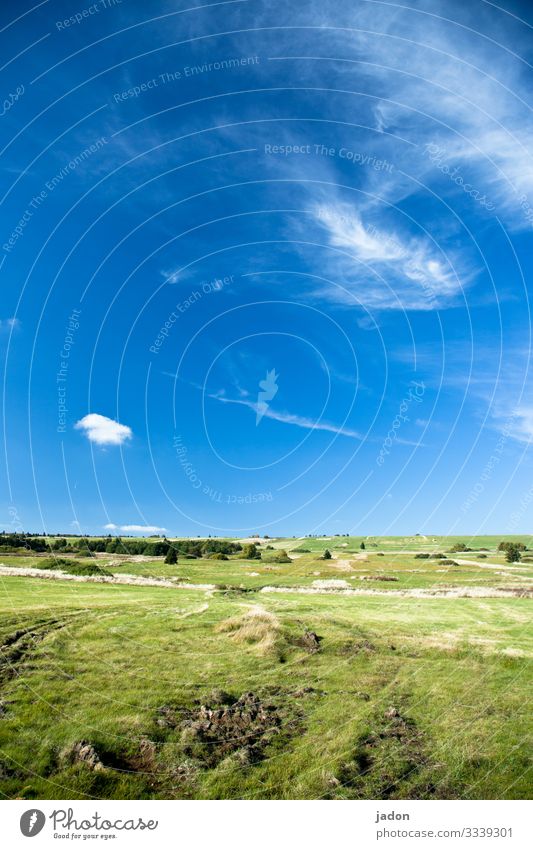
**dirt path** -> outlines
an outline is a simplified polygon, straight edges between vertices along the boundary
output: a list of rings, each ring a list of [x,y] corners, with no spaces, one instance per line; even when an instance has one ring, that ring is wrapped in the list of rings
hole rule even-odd
[[[502,598],[533,597],[533,589],[522,587],[512,588],[458,587],[440,590],[434,589],[388,590],[356,589],[347,589],[320,587],[283,587],[267,586],[258,591],[264,593],[324,594],[339,596],[377,596],[387,598],[392,597],[415,598]]]
[[[89,583],[142,586],[148,586],[184,589],[205,590],[215,590],[215,584],[195,584],[160,578],[148,578],[126,574],[111,576],[86,576],[74,575],[58,570],[45,570],[28,567],[11,567],[0,563],[0,576],[7,576],[30,577],[51,580],[65,580],[82,583]]]
[[[329,586],[295,586],[291,587],[269,586],[258,588],[259,593],[326,594],[340,596],[366,596],[410,598],[500,598],[533,597],[533,589],[529,587],[457,587],[446,589],[431,589],[389,590],[359,589],[331,586],[332,580]],[[86,583],[158,587],[185,590],[216,591],[215,584],[195,584],[160,578],[145,578],[133,575],[107,576],[83,576],[73,575],[57,570],[44,570],[26,567],[18,568],[0,564],[0,576],[27,577],[48,580],[58,580]]]

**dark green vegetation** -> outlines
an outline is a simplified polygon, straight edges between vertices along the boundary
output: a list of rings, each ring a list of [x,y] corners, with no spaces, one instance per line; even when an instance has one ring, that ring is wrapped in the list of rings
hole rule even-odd
[[[0,618],[0,791],[9,798],[525,798],[530,795],[531,675],[530,589],[533,582],[533,563],[506,564],[506,550],[497,551],[501,537],[462,541],[472,550],[446,557],[458,539],[368,539],[340,537],[326,540],[333,558],[323,561],[325,539],[271,540],[247,560],[238,542],[216,540],[227,550],[205,551],[199,560],[178,540],[171,544],[184,553],[175,564],[131,554],[101,554],[97,558],[1,555],[1,564],[43,569],[43,576],[58,570],[79,576],[76,582],[3,574]],[[100,583],[110,574],[175,579],[186,588]],[[432,596],[455,588],[470,592],[470,598]],[[84,573],[75,570],[94,567],[108,573]],[[342,595],[348,587],[371,594]],[[503,587],[511,597],[496,597]]]

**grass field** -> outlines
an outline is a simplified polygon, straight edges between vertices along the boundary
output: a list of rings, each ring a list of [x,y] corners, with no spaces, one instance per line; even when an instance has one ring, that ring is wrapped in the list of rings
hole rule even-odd
[[[532,786],[531,743],[531,597],[533,562],[507,563],[496,547],[501,538],[369,538],[337,538],[263,541],[261,560],[181,560],[174,566],[157,559],[102,554],[96,561],[115,576],[166,579],[179,587],[32,577],[23,571],[39,565],[40,557],[0,555],[1,573],[0,638],[0,791],[7,798],[486,798],[528,798]],[[420,552],[444,554],[459,565],[414,556]],[[291,563],[270,562],[280,547],[289,551]],[[456,541],[465,542],[473,551],[448,554]],[[471,597],[446,597],[455,587]],[[331,560],[319,559],[326,547],[334,554]]]

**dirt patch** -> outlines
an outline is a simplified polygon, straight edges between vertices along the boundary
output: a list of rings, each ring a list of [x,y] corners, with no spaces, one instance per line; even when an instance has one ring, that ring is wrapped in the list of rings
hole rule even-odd
[[[369,575],[367,576],[361,576],[358,580],[367,581],[392,582],[396,582],[399,580],[397,577],[385,575]]]
[[[324,579],[320,580],[316,580],[312,582],[312,587],[320,589],[342,589],[347,588],[350,586],[348,582],[342,579]]]
[[[392,704],[372,722],[372,730],[359,738],[351,760],[342,764],[336,776],[339,783],[332,792],[332,797],[387,799],[402,798],[456,798],[456,794],[447,787],[437,784],[438,774],[438,765],[432,764],[427,754],[427,745],[423,735],[414,721]]]
[[[281,733],[282,727],[285,734],[295,730],[295,726],[285,722],[280,711],[274,704],[263,701],[254,692],[248,692],[233,700],[231,704],[203,704],[180,723],[181,735],[181,744],[184,754],[208,767],[213,767],[230,755],[242,766],[252,765],[263,758],[266,747]]]
[[[73,765],[82,764],[92,771],[103,771],[105,767],[99,755],[93,745],[86,741],[79,741],[61,752],[60,759],[65,765]]]
[[[24,662],[34,651],[37,644],[41,642],[51,633],[64,627],[68,624],[68,620],[61,620],[53,618],[39,621],[28,627],[18,629],[4,637],[4,641],[0,648],[0,684],[18,675]]]
[[[310,653],[317,653],[320,649],[320,643],[323,638],[319,636],[314,632],[309,630],[306,630],[303,636],[296,639],[295,644],[305,649]]]
[[[341,650],[341,653],[345,655],[354,655],[364,653],[372,653],[378,650],[377,649],[376,645],[366,639],[356,640],[345,644]]]

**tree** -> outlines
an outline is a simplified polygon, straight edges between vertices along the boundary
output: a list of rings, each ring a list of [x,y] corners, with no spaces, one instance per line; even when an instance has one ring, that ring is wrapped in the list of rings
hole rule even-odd
[[[177,553],[173,547],[169,547],[167,554],[166,554],[164,562],[167,564],[173,565],[178,562]]]
[[[362,541],[360,545],[360,549],[363,550],[367,549],[366,548],[365,543]]]
[[[327,560],[332,559],[332,557],[331,553],[327,548],[324,552],[322,559]]]
[[[506,552],[506,560],[510,563],[519,562],[521,559],[520,549],[518,545],[509,543],[505,550]]]
[[[261,559],[261,552],[257,548],[255,544],[251,543],[243,545],[242,554],[243,559]]]
[[[274,557],[273,561],[277,563],[288,563],[292,562],[285,549],[280,549]]]
[[[525,544],[518,542],[514,543],[509,541],[502,541],[498,546],[498,551],[507,551],[509,547],[513,547],[519,550],[519,551],[523,551],[527,550]]]

